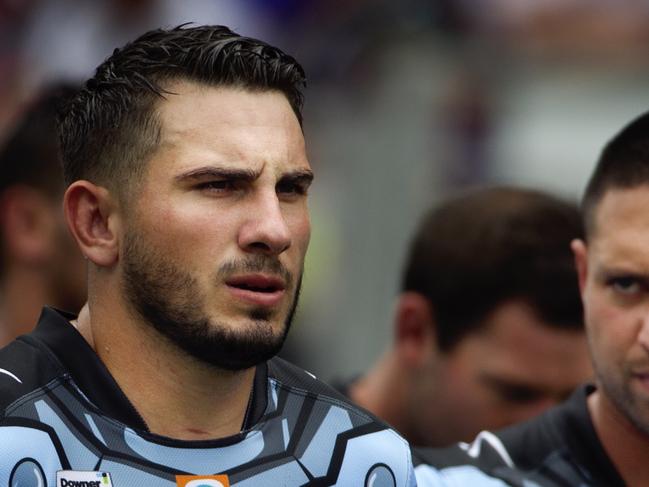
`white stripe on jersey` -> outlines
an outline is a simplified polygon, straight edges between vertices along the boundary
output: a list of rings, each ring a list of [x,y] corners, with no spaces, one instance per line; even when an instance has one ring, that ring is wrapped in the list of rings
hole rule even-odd
[[[483,441],[489,444],[499,455],[509,468],[515,468],[514,463],[503,444],[497,436],[488,431],[482,431],[477,436],[473,442],[470,445],[466,443],[459,443],[459,446],[467,452],[467,454],[473,458],[477,458],[479,457]]]
[[[14,379],[18,382],[22,384],[22,381],[15,375],[9,371],[5,369],[0,368],[0,373],[5,374]]]

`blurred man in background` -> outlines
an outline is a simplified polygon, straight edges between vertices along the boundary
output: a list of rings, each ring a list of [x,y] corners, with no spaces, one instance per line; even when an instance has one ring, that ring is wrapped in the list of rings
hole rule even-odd
[[[446,202],[429,213],[421,224],[410,249],[394,321],[394,344],[368,373],[342,389],[356,402],[390,423],[414,445],[441,446],[457,441],[470,439],[482,429],[499,427],[526,419],[567,397],[576,386],[592,375],[585,339],[576,273],[570,250],[570,241],[583,235],[577,207],[540,192],[509,188],[496,188],[471,192]]]
[[[595,373],[595,383],[578,388],[568,401],[532,420],[495,433],[482,432],[471,445],[462,444],[446,449],[418,451],[417,458],[427,464],[417,467],[419,486],[473,485],[551,486],[644,486],[649,478],[649,328],[649,189],[649,112],[632,122],[607,144],[588,183],[582,203],[585,238],[572,241],[583,303],[587,337]]]
[[[5,345],[15,337],[32,329],[44,304],[71,311],[79,311],[86,298],[85,264],[65,225],[60,203],[63,192],[63,179],[59,156],[58,137],[55,125],[55,114],[59,102],[73,91],[72,87],[56,86],[43,91],[27,108],[23,117],[9,134],[0,150],[0,248],[2,261],[0,267],[0,345]]]

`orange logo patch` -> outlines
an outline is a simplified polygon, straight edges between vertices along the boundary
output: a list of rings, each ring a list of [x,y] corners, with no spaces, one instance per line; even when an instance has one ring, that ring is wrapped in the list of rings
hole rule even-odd
[[[204,476],[182,475],[176,475],[177,487],[230,487],[229,479],[227,475]]]

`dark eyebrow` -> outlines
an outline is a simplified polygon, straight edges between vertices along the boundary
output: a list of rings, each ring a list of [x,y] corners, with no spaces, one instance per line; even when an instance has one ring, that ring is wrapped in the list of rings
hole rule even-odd
[[[628,278],[633,279],[647,287],[649,287],[649,275],[640,272],[628,271],[623,268],[603,267],[596,270],[595,275],[597,280],[604,281],[614,278]]]
[[[488,373],[483,372],[479,375],[479,379],[483,382],[499,389],[513,390],[521,390],[536,395],[542,395],[548,393],[541,386],[534,384],[529,384],[514,378],[502,378],[493,376]]]
[[[261,172],[248,169],[224,168],[209,166],[211,167],[203,167],[179,174],[175,178],[176,181],[191,180],[199,180],[209,178],[233,179],[247,181],[255,181],[259,176]]]
[[[280,181],[284,182],[288,181],[301,182],[304,184],[309,184],[314,180],[314,175],[312,171],[306,169],[302,170],[298,170],[287,173],[283,175],[280,179]]]

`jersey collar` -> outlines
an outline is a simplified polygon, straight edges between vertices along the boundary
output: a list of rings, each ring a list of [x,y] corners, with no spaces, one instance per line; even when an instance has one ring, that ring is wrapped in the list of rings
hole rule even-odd
[[[55,360],[61,363],[63,369],[68,372],[76,384],[91,402],[105,414],[136,430],[148,432],[149,430],[144,420],[124,393],[99,357],[70,321],[76,319],[76,315],[45,306],[42,312],[35,330],[25,337],[33,339],[40,348],[44,348],[53,355]],[[260,420],[265,411],[267,403],[267,363],[257,366],[251,394],[251,398],[241,430],[250,429]]]

